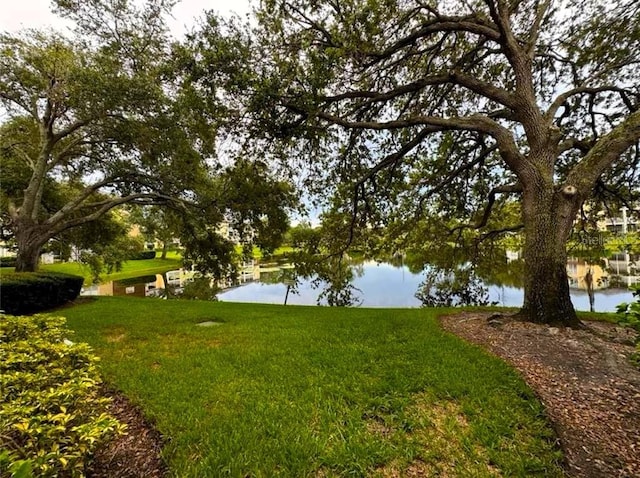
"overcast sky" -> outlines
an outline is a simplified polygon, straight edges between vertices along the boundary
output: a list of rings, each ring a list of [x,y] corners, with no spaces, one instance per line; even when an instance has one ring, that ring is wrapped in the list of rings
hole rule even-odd
[[[52,27],[56,29],[66,28],[66,23],[51,13],[51,0],[0,0],[0,32],[13,32],[25,28],[35,28]],[[174,18],[169,20],[169,25],[174,36],[180,36],[194,24],[194,18],[200,16],[203,10],[213,10],[225,15],[234,12],[243,15],[250,11],[249,0],[181,0],[172,12]]]

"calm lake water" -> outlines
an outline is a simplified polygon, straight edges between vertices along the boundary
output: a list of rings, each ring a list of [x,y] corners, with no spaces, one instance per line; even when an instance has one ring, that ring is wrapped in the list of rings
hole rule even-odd
[[[411,272],[408,267],[370,261],[358,265],[359,272],[353,282],[355,292],[361,307],[420,307],[420,301],[414,297],[424,277],[422,273],[418,274]],[[256,271],[245,278],[245,283],[218,294],[219,300],[229,302],[246,302],[283,304],[287,293],[287,285],[283,283],[273,283],[274,271],[267,273]],[[134,279],[95,286],[84,291],[84,295],[114,295],[157,296],[161,293],[164,284],[162,276],[146,276],[137,283]],[[615,311],[617,305],[623,302],[629,302],[633,300],[631,292],[623,288],[608,288],[595,291],[595,310],[600,312]],[[503,287],[492,285],[488,287],[490,299],[503,306],[522,306],[523,290],[515,287]],[[301,280],[295,293],[289,293],[286,303],[297,305],[315,305],[322,288],[314,288],[309,280]],[[589,298],[586,290],[572,287],[571,292],[573,303],[577,310],[589,310]],[[181,274],[176,271],[169,273],[169,281],[179,285]]]
[[[414,296],[424,277],[423,274],[412,273],[407,266],[396,266],[385,263],[377,263],[372,261],[361,264],[363,275],[355,278],[353,285],[360,291],[356,291],[362,307],[420,307],[422,303]],[[250,302],[280,304],[284,303],[287,286],[283,284],[273,284],[258,282],[252,282],[219,294],[219,300],[231,302]],[[595,310],[601,312],[614,312],[619,303],[633,301],[631,292],[624,289],[603,289],[595,291]],[[523,289],[509,287],[489,286],[489,298],[502,306],[521,306],[523,301]],[[298,305],[316,305],[320,290],[312,288],[311,281],[303,281],[298,288],[298,294],[289,294],[287,303]],[[589,311],[589,298],[586,290],[571,289],[572,302],[577,310]]]

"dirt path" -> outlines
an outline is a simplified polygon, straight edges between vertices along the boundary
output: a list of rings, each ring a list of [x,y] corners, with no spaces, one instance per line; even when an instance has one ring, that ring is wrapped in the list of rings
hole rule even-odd
[[[627,357],[634,350],[630,344],[632,331],[608,323],[587,321],[585,330],[562,329],[516,321],[506,318],[490,319],[488,314],[468,312],[441,318],[443,327],[461,337],[484,347],[516,367],[544,404],[559,436],[567,461],[568,476],[589,478],[602,477],[640,477],[640,371],[630,364]]]

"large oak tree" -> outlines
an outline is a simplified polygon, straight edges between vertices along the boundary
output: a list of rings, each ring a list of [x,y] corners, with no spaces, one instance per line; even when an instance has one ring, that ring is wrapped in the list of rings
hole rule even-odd
[[[143,3],[124,0],[55,0],[57,12],[75,23],[74,35],[29,30],[16,35],[0,34],[0,110],[4,124],[0,125],[0,158],[4,168],[22,172],[2,187],[2,228],[12,230],[18,252],[16,271],[35,271],[42,247],[51,239],[102,217],[114,208],[127,204],[171,206],[179,220],[174,226],[184,234],[183,243],[191,247],[186,256],[204,268],[221,274],[234,251],[229,242],[216,237],[216,225],[230,216],[237,227],[268,230],[267,244],[287,228],[285,209],[293,203],[292,191],[259,164],[223,167],[217,157],[218,128],[232,116],[219,102],[221,74],[207,88],[208,95],[198,94],[184,67],[194,61],[190,45],[170,40],[164,20],[175,2],[171,0],[148,0]],[[231,54],[233,41],[219,35],[214,40],[218,56],[212,70],[225,68],[225,55]],[[64,202],[49,200],[53,189],[63,189],[68,193]],[[227,186],[234,182],[249,189],[241,199]]]
[[[251,99],[254,117],[268,141],[286,139],[276,144],[305,159],[316,185],[336,187],[342,210],[364,224],[375,224],[373,212],[382,210],[389,196],[421,214],[468,218],[470,227],[485,227],[493,204],[501,197],[515,197],[521,202],[521,222],[502,227],[506,230],[524,229],[525,293],[521,316],[535,322],[578,323],[570,298],[566,269],[566,245],[578,212],[595,191],[637,190],[638,141],[640,137],[640,3],[629,0],[583,1],[563,0],[482,0],[437,2],[432,0],[323,1],[299,0],[266,0],[258,12],[255,68],[261,74]]]

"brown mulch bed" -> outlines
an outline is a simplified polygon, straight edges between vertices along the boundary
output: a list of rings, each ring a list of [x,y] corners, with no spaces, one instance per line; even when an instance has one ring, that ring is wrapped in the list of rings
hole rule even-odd
[[[610,323],[586,321],[583,329],[565,329],[517,321],[508,317],[492,318],[489,314],[467,312],[440,318],[444,328],[469,341],[481,345],[517,368],[544,405],[558,435],[565,455],[568,476],[589,478],[602,477],[640,477],[640,371],[629,363],[628,357],[634,350],[632,344],[633,332]]]
[[[167,469],[159,454],[164,444],[162,436],[144,417],[142,411],[121,394],[110,392],[104,392],[114,400],[110,406],[110,413],[127,426],[126,434],[114,439],[96,452],[90,469],[86,475],[90,478],[161,478],[167,475]]]

